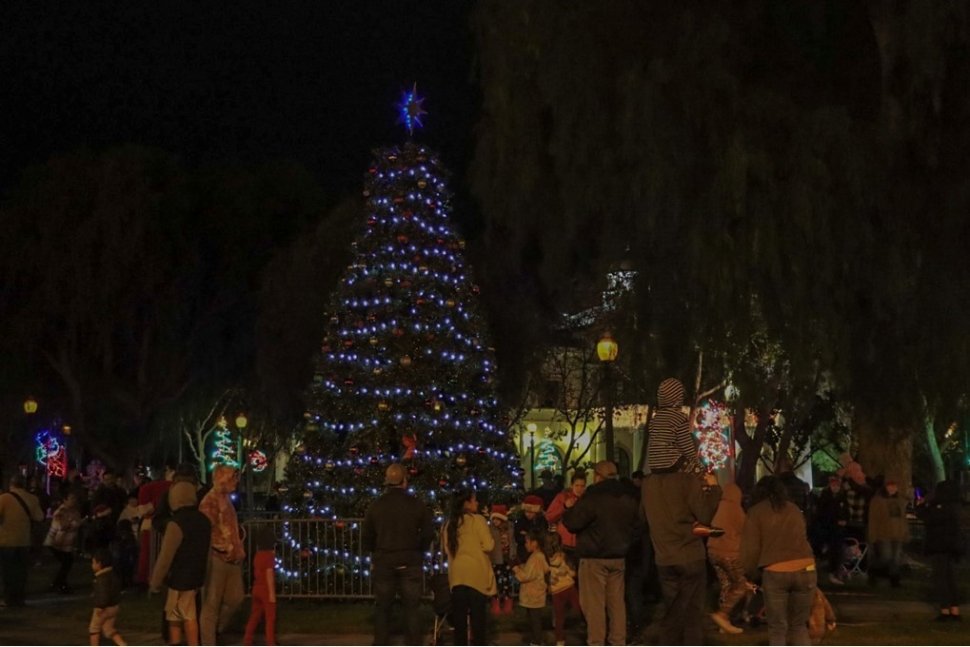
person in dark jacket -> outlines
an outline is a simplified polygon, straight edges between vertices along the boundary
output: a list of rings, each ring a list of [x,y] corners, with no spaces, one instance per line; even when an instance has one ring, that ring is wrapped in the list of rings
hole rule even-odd
[[[387,491],[371,503],[365,514],[362,531],[362,549],[370,554],[375,600],[374,645],[389,645],[391,614],[395,597],[400,593],[407,623],[408,645],[422,645],[422,630],[418,609],[422,592],[423,556],[434,538],[431,510],[421,501],[407,492],[407,472],[401,464],[393,463],[385,471]]]
[[[181,641],[183,628],[188,645],[199,645],[199,622],[197,602],[198,593],[205,581],[211,544],[212,526],[208,517],[199,510],[196,489],[192,483],[185,482],[172,485],[168,492],[173,514],[166,528],[161,547],[150,581],[150,591],[159,592],[163,584],[167,584],[168,590],[165,607],[166,617],[169,624],[169,644],[178,645]]]
[[[707,525],[711,524],[721,498],[722,492],[713,473],[705,473],[703,482],[692,473],[685,472],[652,473],[645,477],[642,488],[641,509],[649,527],[650,536],[654,549],[664,604],[664,612],[660,622],[660,643],[668,645],[699,645],[703,643],[706,607],[707,557],[703,540],[695,531],[695,524]]]
[[[821,492],[815,505],[815,512],[812,524],[812,535],[819,544],[818,553],[826,556],[828,567],[828,578],[831,583],[839,585],[844,583],[842,579],[843,549],[845,541],[845,529],[848,519],[848,512],[840,478],[832,475],[829,479],[828,487]]]
[[[113,568],[112,554],[108,548],[99,548],[93,555],[91,565],[95,575],[93,587],[93,604],[94,608],[89,626],[90,644],[94,646],[100,645],[100,638],[102,634],[119,646],[128,645],[115,628],[115,624],[121,601],[121,583]]]
[[[609,461],[600,461],[594,467],[594,484],[588,488],[575,505],[564,513],[562,520],[568,530],[577,536],[577,553],[580,559],[579,573],[580,603],[587,621],[587,645],[604,645],[608,630],[610,645],[625,645],[627,628],[624,581],[626,558],[634,542],[643,532],[643,525],[638,513],[638,502],[629,487],[618,481],[616,465]]]
[[[939,596],[940,612],[937,621],[947,621],[960,620],[959,597],[955,575],[956,568],[963,552],[963,540],[961,528],[961,506],[958,486],[954,481],[944,480],[937,484],[931,500],[924,503],[920,501],[916,508],[917,517],[923,521],[925,528],[924,553],[931,558],[933,587]]]

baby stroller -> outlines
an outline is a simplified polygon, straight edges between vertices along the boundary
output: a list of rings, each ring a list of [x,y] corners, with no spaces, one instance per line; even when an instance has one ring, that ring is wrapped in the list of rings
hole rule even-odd
[[[865,575],[868,565],[866,561],[868,550],[868,543],[862,542],[855,538],[849,536],[846,540],[843,552],[844,559],[842,568],[844,573],[844,578],[849,579],[853,577]]]

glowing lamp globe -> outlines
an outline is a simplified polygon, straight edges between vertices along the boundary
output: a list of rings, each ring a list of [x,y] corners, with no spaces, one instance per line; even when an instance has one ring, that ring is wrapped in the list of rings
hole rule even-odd
[[[248,424],[248,420],[244,413],[240,413],[235,420],[236,427],[240,429],[244,429]]]
[[[599,341],[596,346],[598,358],[602,362],[611,362],[616,359],[618,352],[618,345],[609,332],[607,332]]]
[[[26,414],[35,414],[38,408],[38,404],[36,400],[32,397],[28,397],[23,404],[23,409]]]

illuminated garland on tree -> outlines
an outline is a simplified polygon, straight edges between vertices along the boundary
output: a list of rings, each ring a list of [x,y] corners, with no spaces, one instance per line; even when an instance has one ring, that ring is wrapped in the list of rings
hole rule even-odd
[[[731,421],[730,410],[722,403],[708,399],[696,411],[694,435],[698,442],[698,457],[704,465],[711,469],[716,469],[724,467],[730,455]]]
[[[214,432],[214,446],[212,454],[210,458],[210,469],[214,469],[217,465],[226,465],[237,469],[240,465],[236,459],[236,448],[235,443],[232,437],[232,432],[228,429],[226,417],[220,417],[217,422]]]
[[[401,462],[409,472],[409,486],[434,508],[441,509],[440,496],[462,486],[482,491],[510,489],[521,482],[522,472],[515,448],[497,405],[494,356],[479,303],[479,287],[474,284],[464,258],[464,242],[451,225],[446,172],[434,151],[410,141],[403,145],[375,151],[373,164],[365,176],[366,220],[353,245],[353,257],[333,296],[323,324],[323,338],[307,400],[306,427],[287,466],[288,495],[283,510],[297,517],[360,517],[370,502],[384,490],[384,471],[391,462]],[[421,100],[413,90],[406,94],[401,114],[408,129],[420,126]]]

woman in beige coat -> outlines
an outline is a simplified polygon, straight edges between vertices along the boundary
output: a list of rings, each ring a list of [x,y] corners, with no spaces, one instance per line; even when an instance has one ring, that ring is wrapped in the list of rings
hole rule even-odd
[[[494,540],[484,516],[480,514],[476,494],[471,491],[459,491],[453,497],[448,519],[442,529],[443,542],[448,560],[448,576],[452,599],[452,622],[455,632],[455,645],[468,645],[468,622],[470,617],[471,631],[471,645],[486,645],[487,600],[498,592],[489,556],[494,546]]]

